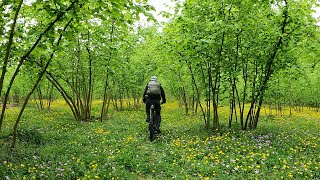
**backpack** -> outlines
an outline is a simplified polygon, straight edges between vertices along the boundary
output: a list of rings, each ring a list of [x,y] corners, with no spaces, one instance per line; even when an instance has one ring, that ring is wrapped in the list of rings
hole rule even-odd
[[[150,81],[147,86],[148,87],[147,90],[147,94],[152,95],[159,95],[161,94],[160,83],[159,83],[155,81]]]

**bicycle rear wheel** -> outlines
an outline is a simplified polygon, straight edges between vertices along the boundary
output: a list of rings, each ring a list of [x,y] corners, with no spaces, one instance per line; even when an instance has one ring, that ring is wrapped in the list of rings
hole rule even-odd
[[[156,116],[155,118],[156,115],[154,105],[151,105],[151,118],[149,124],[149,130],[150,136],[149,134],[150,141],[153,141],[155,136],[155,122],[156,118],[155,120]]]

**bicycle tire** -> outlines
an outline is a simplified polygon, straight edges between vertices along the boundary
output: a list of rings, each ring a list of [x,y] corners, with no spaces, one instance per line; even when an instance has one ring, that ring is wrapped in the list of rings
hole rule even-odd
[[[154,126],[155,122],[155,114],[156,116],[154,105],[151,105],[151,116],[149,124],[149,128],[150,136],[149,134],[150,141],[153,141],[155,136],[155,130]]]

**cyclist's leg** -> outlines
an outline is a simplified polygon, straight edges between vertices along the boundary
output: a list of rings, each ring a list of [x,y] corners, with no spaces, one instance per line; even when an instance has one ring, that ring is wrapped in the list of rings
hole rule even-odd
[[[157,126],[159,131],[160,131],[161,119],[161,106],[159,103],[159,111],[158,122]]]
[[[160,102],[156,102],[158,103],[155,103],[155,108],[157,116],[156,127],[159,132],[160,130],[161,116],[161,109]]]
[[[151,105],[150,100],[147,99],[146,102],[146,117],[147,115],[146,121],[149,122],[150,122],[150,109]]]

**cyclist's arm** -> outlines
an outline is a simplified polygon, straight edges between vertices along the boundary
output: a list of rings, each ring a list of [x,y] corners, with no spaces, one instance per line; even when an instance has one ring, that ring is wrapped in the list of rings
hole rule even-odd
[[[145,104],[147,92],[147,86],[145,86],[143,95],[143,99],[142,99]]]
[[[160,86],[161,94],[162,102],[163,103],[161,104],[166,103],[166,96],[164,90],[162,86]]]

